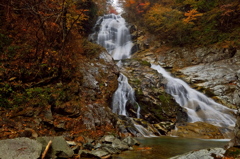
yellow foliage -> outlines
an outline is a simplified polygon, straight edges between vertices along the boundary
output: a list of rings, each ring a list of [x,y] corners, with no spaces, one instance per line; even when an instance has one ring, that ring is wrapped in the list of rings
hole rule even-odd
[[[199,17],[203,16],[203,14],[198,12],[196,9],[193,9],[189,11],[185,13],[184,12],[184,16],[188,17],[182,20],[185,22],[188,23],[194,23],[191,21],[197,20],[197,17]]]
[[[156,31],[164,31],[166,32],[170,30],[176,26],[180,21],[182,14],[180,11],[170,8],[162,6],[163,5],[156,5],[152,7],[145,16],[145,22],[149,27],[150,30],[151,28]]]

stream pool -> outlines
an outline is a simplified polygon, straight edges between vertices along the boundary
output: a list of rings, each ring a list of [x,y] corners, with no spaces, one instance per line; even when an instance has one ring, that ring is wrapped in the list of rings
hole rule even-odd
[[[222,148],[228,144],[229,140],[227,139],[192,139],[186,138],[172,137],[168,137],[164,136],[164,137],[143,138],[135,138],[140,142],[140,146],[136,146],[133,150],[124,152],[119,155],[113,156],[113,159],[165,159],[178,155],[191,151],[196,150],[207,148],[221,147]]]

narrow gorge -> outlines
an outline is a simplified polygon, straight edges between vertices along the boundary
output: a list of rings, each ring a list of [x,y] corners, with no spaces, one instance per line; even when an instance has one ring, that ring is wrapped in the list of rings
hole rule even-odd
[[[163,0],[159,1],[147,0],[67,0],[25,1],[12,0],[0,2],[0,140],[0,158],[8,159],[17,158],[66,158],[70,159],[91,158],[136,159],[136,158],[161,159],[171,158],[176,159],[211,158],[240,158],[240,53],[239,32],[240,2],[228,0]]]

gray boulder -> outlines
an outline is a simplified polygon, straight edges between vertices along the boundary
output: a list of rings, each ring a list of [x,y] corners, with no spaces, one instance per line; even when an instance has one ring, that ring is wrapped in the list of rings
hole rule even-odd
[[[73,156],[74,154],[73,150],[70,148],[65,140],[62,136],[57,136],[59,137],[38,137],[37,140],[38,141],[43,144],[43,148],[44,150],[50,140],[52,141],[52,144],[50,149],[48,153],[47,152],[47,156],[48,158],[52,158],[54,159],[58,157],[63,158],[69,158]]]
[[[123,138],[123,143],[124,141],[127,145],[128,143],[128,146],[140,145],[140,143],[135,139],[129,136],[127,137],[124,139]]]
[[[102,137],[101,141],[104,143],[112,143],[114,141],[115,137],[112,135],[106,135]]]
[[[40,157],[42,149],[42,145],[38,141],[31,139],[23,137],[24,138],[20,138],[1,140],[0,143],[0,158],[3,159],[37,159]]]
[[[89,151],[83,150],[80,155],[82,156],[80,157],[93,158],[91,157],[98,158],[110,158],[111,156],[109,153],[103,150],[97,150]]]
[[[210,149],[204,149],[196,151],[192,151],[188,153],[181,155],[170,158],[171,159],[213,159],[217,157],[223,157],[223,155],[225,152],[226,151],[222,148],[212,148]]]
[[[126,150],[130,149],[129,148],[129,146],[124,142],[116,138],[112,143],[112,147],[123,151]]]

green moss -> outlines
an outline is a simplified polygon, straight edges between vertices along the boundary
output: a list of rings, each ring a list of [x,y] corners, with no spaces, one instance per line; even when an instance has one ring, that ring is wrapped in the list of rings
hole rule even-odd
[[[130,81],[132,82],[131,83],[135,85],[138,85],[138,87],[141,83],[142,82],[138,79],[134,79]]]
[[[105,50],[104,49],[104,48],[97,44],[89,42],[88,40],[85,40],[83,44],[84,54],[86,57],[92,58],[98,56],[99,54],[100,53]]]
[[[228,149],[224,155],[226,157],[231,157],[236,158],[240,156],[240,149],[236,147],[232,147]]]
[[[151,64],[149,62],[145,61],[141,61],[141,64],[145,66],[151,67]]]
[[[160,101],[161,101],[163,106],[168,105],[169,105],[169,104],[171,101],[171,99],[169,95],[161,94],[163,95],[159,95],[158,97]]]

